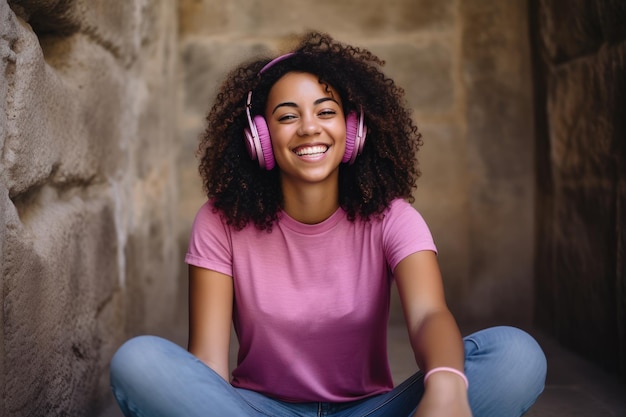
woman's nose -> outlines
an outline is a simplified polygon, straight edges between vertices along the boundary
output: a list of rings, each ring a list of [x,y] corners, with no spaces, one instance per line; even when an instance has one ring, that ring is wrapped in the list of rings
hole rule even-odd
[[[310,135],[314,135],[320,132],[320,126],[319,122],[316,117],[312,116],[302,116],[299,130],[298,134],[302,136]]]

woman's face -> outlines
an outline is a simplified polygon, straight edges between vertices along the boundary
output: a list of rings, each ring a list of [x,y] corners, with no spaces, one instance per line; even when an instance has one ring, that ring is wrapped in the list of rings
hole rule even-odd
[[[290,72],[279,79],[269,92],[265,116],[271,138],[273,152],[281,174],[283,185],[288,182],[294,185],[303,185],[307,183],[318,183],[328,181],[338,182],[338,169],[345,151],[346,141],[346,126],[340,97],[335,89],[319,82],[318,77],[310,73]]]

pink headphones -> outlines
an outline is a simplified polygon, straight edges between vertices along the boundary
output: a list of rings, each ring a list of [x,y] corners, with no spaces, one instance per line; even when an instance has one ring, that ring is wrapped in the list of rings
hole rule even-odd
[[[246,111],[249,127],[244,130],[248,152],[252,160],[258,160],[259,166],[263,169],[270,170],[275,167],[275,161],[272,150],[271,141],[267,124],[263,116],[259,115],[252,117],[250,113],[252,95],[252,91],[249,91],[246,103]],[[357,156],[362,152],[367,129],[364,123],[364,118],[362,108],[358,118],[355,111],[351,111],[346,117],[346,147],[342,162],[351,164],[355,161]],[[274,59],[267,64],[259,71],[259,75],[275,64],[295,54],[296,53],[288,53]]]

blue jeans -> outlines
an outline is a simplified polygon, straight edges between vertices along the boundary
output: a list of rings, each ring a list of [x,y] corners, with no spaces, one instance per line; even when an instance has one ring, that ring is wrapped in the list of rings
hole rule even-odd
[[[249,390],[235,388],[183,348],[166,340],[152,336],[140,336],[126,342],[113,357],[110,368],[113,393],[125,416],[241,417],[252,416],[274,417],[299,416],[303,417],[316,416],[355,417],[410,416],[418,405],[424,390],[422,373],[418,372],[388,393],[348,403],[286,403]],[[465,356],[465,372],[469,381],[469,399],[474,417],[514,417],[523,415],[543,391],[546,373],[546,359],[537,342],[522,330],[503,326],[483,330],[464,338]]]

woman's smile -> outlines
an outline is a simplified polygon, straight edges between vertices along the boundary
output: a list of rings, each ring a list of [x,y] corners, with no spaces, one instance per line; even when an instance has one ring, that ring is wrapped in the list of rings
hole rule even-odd
[[[317,159],[321,157],[326,153],[330,146],[324,145],[304,145],[296,148],[293,151],[295,154],[306,159]]]

